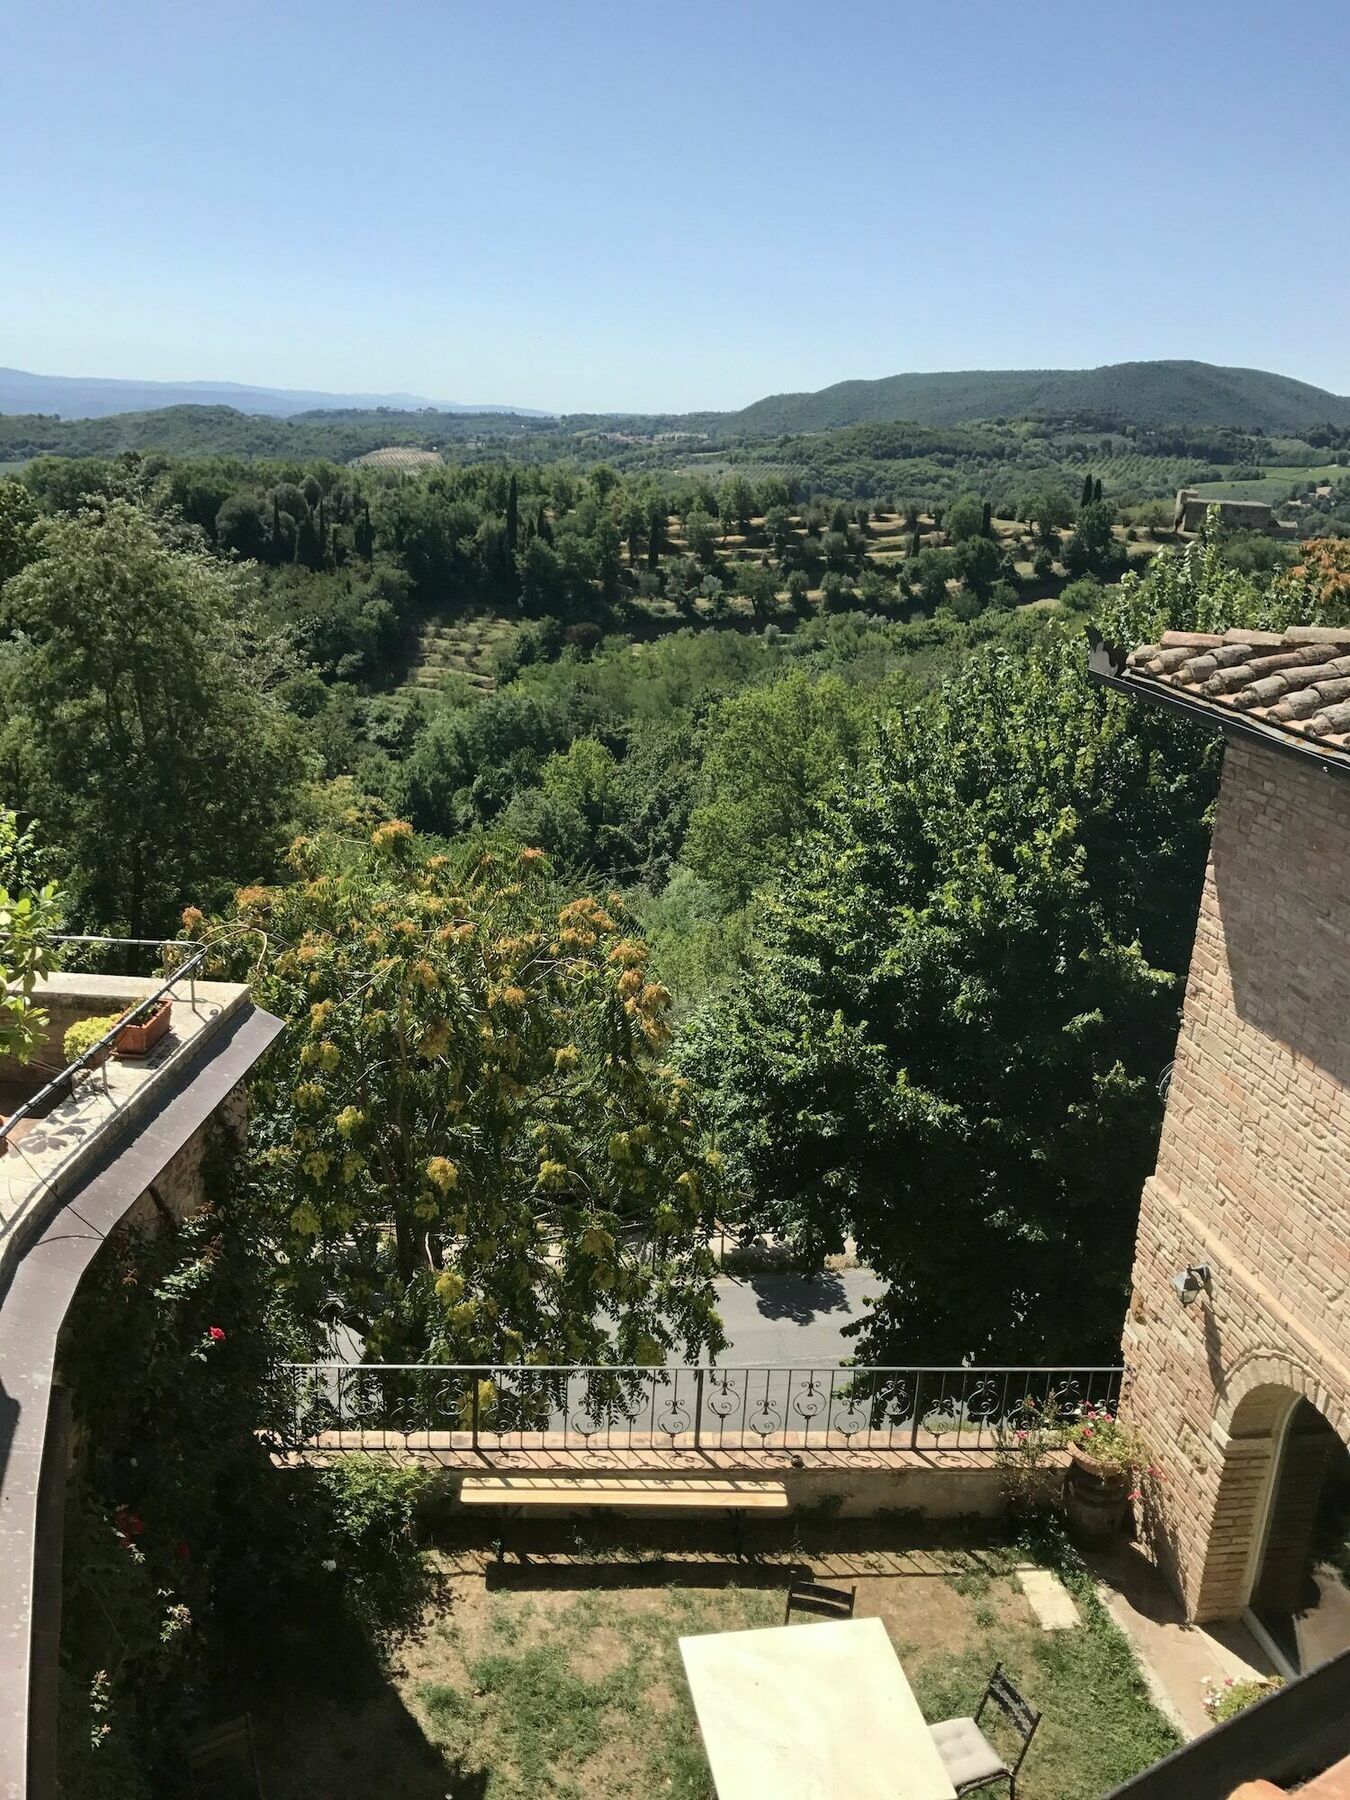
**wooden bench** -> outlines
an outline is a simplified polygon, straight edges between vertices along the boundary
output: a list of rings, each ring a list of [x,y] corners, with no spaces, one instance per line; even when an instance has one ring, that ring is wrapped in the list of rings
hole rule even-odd
[[[466,1476],[459,1491],[462,1504],[497,1507],[502,1526],[497,1545],[497,1562],[504,1560],[507,1521],[528,1510],[552,1507],[572,1510],[596,1507],[682,1511],[723,1510],[731,1515],[735,1555],[743,1555],[743,1520],[748,1511],[786,1512],[790,1503],[783,1481],[714,1477],[698,1478],[659,1474],[633,1475],[610,1474],[594,1476],[540,1475]]]

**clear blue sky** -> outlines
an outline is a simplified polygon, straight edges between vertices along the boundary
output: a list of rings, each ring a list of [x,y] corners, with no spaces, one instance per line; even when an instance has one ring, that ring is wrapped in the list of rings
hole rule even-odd
[[[1263,366],[1350,393],[1350,244],[1346,134],[1347,0],[1305,0],[1286,8],[1237,0],[835,0],[626,0],[524,0],[497,6],[450,0],[240,0],[222,7],[149,0],[9,0],[0,81],[6,172],[0,216],[0,362],[46,373],[220,379],[579,409],[732,407],[772,392],[912,369],[1070,365],[1169,355]]]

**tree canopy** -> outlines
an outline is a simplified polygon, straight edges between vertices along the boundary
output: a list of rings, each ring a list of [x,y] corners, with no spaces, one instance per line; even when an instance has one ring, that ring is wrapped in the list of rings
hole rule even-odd
[[[924,704],[890,716],[856,777],[822,814],[765,911],[761,944],[736,988],[695,1015],[687,1035],[684,1064],[709,1093],[733,1177],[745,1193],[745,1228],[780,1230],[815,1267],[852,1237],[861,1258],[891,1285],[859,1338],[862,1360],[1028,1362],[1115,1354],[1140,1190],[1154,1156],[1160,1109],[1155,1085],[1170,1055],[1206,851],[1218,747],[1209,736],[1091,685],[1080,638],[1064,633],[1021,657],[998,649],[974,655]],[[1112,627],[1121,642],[1147,636],[1147,625],[1271,613],[1281,602],[1224,573],[1211,552],[1194,551],[1151,586],[1124,595]]]
[[[12,640],[0,667],[0,759],[11,774],[9,800],[39,814],[70,862],[72,887],[90,919],[138,937],[171,928],[186,892],[205,897],[247,874],[269,872],[303,771],[296,737],[270,688],[279,670],[250,628],[248,588],[238,575],[201,553],[167,546],[146,513],[123,498],[44,521],[37,533],[35,557],[0,590],[0,627]]]
[[[422,847],[404,822],[381,824],[365,846],[329,834],[296,841],[291,884],[240,890],[232,913],[207,927],[222,966],[251,974],[258,1000],[284,1016],[289,1028],[258,1097],[258,1132],[290,1275],[310,1309],[331,1288],[375,1360],[659,1362],[673,1346],[691,1358],[723,1342],[713,1305],[708,1237],[721,1190],[717,1156],[705,1150],[689,1082],[664,1061],[669,994],[647,971],[647,948],[625,928],[618,902],[581,894],[560,904],[540,850],[450,858]]]

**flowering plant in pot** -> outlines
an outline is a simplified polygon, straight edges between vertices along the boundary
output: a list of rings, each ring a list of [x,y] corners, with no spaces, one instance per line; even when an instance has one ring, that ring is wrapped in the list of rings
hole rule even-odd
[[[1149,1451],[1143,1439],[1115,1413],[1089,1405],[1066,1431],[1065,1441],[1076,1461],[1095,1473],[1118,1473],[1128,1477],[1149,1464]]]
[[[1137,1473],[1149,1467],[1149,1452],[1143,1438],[1112,1411],[1088,1405],[1066,1430],[1063,1438],[1072,1460],[1064,1482],[1064,1506],[1070,1533],[1082,1544],[1093,1545],[1107,1542],[1122,1529],[1127,1503],[1140,1495],[1134,1484]]]

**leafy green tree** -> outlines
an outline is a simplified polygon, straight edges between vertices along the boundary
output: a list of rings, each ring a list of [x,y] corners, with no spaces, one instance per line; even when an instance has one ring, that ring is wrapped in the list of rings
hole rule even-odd
[[[581,868],[597,864],[605,868],[624,867],[632,858],[612,842],[622,831],[622,798],[618,764],[612,752],[595,737],[577,737],[562,751],[547,759],[540,772],[539,786],[518,796],[503,816],[503,829],[511,836],[540,846],[569,866]]]
[[[948,582],[957,574],[952,551],[926,547],[908,558],[906,569],[921,605],[931,609],[943,603],[947,597]]]
[[[980,499],[972,495],[963,495],[953,503],[946,513],[946,528],[948,537],[953,546],[982,535],[984,531],[984,506]]]
[[[952,552],[953,564],[956,574],[973,597],[982,604],[986,604],[1002,570],[1002,561],[997,545],[989,538],[978,535],[961,540]]]
[[[890,1288],[859,1333],[860,1360],[914,1362],[1094,1360],[1114,1354],[1126,1295],[1139,1193],[1154,1158],[1160,1111],[1155,1082],[1172,1051],[1207,849],[1220,748],[1212,737],[1156,709],[1136,707],[1088,680],[1082,635],[1061,626],[1038,638],[1030,653],[991,648],[967,659],[934,694],[886,718],[878,745],[834,803],[821,807],[779,890],[764,904],[763,943],[735,990],[691,1021],[684,1061],[710,1094],[733,1181],[747,1194],[746,1229],[781,1229],[815,1265],[850,1237]],[[1153,641],[1167,628],[1279,627],[1317,617],[1314,595],[1295,584],[1262,588],[1227,568],[1212,545],[1158,558],[1148,578],[1104,590],[1098,617],[1111,642]]]
[[[1093,500],[1079,509],[1073,533],[1063,549],[1062,558],[1067,571],[1072,577],[1087,574],[1108,574],[1123,568],[1126,561],[1124,546],[1118,543],[1113,534],[1115,510],[1111,503]]]
[[[685,516],[683,527],[685,542],[690,555],[705,566],[716,561],[716,536],[711,517],[701,509],[695,509]]]
[[[848,532],[831,530],[822,537],[821,547],[826,567],[836,573],[843,573],[851,567],[854,559]]]
[[[770,509],[765,516],[765,528],[771,550],[780,563],[792,541],[791,517],[786,506],[779,505]]]
[[[281,1278],[308,1311],[332,1289],[376,1360],[660,1363],[671,1349],[691,1357],[721,1347],[707,1240],[720,1195],[716,1157],[704,1152],[688,1084],[663,1061],[669,994],[646,973],[647,953],[609,906],[586,896],[559,906],[538,849],[512,857],[427,855],[404,823],[381,825],[365,848],[326,837],[297,842],[296,883],[240,891],[233,914],[207,927],[223,968],[250,973],[259,1001],[285,1017],[290,1027],[264,1079],[255,1112],[260,1162],[274,1195]]]
[[[738,474],[728,477],[723,484],[719,498],[719,509],[725,530],[733,521],[743,533],[748,531],[754,513],[755,495],[750,483],[742,476]]]
[[[304,772],[294,733],[270,690],[283,667],[255,630],[254,596],[240,574],[205,556],[166,548],[143,513],[121,500],[41,525],[39,557],[0,591],[0,637],[14,636],[17,652],[0,662],[5,739],[14,749],[20,784],[11,797],[40,814],[70,860],[69,885],[86,921],[143,936],[168,928],[186,898],[212,899],[245,873],[270,870]]]
[[[1038,490],[1024,500],[1021,510],[1023,515],[1035,528],[1040,545],[1051,549],[1058,543],[1058,532],[1073,523],[1074,510],[1070,497],[1057,487],[1048,487]]]
[[[744,562],[735,565],[736,586],[739,592],[749,600],[755,621],[762,623],[772,618],[777,609],[778,578],[773,570],[760,563]]]
[[[37,981],[56,965],[56,951],[50,940],[62,922],[63,900],[55,883],[41,879],[40,861],[31,830],[20,831],[15,813],[0,805],[0,1054],[23,1060],[36,1048],[48,1019],[32,997]]]
[[[38,519],[38,509],[28,489],[16,480],[0,478],[0,586],[30,561],[33,554],[33,529]]]
[[[743,904],[772,874],[783,852],[809,824],[814,803],[855,761],[866,726],[866,711],[855,693],[836,676],[813,680],[797,670],[772,685],[751,688],[722,702],[710,719],[696,804],[690,818],[683,859],[693,871],[717,887],[732,904]]]
[[[1206,845],[1205,811],[1214,791],[1215,755],[1207,740],[1090,687],[1076,638],[1026,662],[1001,652],[974,659],[926,707],[895,718],[844,800],[824,817],[766,918],[766,948],[732,998],[701,1015],[692,1032],[688,1067],[718,1092],[722,1138],[750,1195],[748,1223],[786,1232],[816,1265],[851,1233],[863,1257],[892,1285],[861,1334],[864,1359],[915,1361],[1089,1359],[1110,1353],[1118,1337],[1139,1191],[1154,1154],[1158,1114],[1155,1081],[1169,1054]]]
[[[274,535],[268,524],[272,511],[257,494],[245,492],[230,495],[221,506],[214,521],[214,537],[219,548],[245,559],[261,561],[267,558]]]

